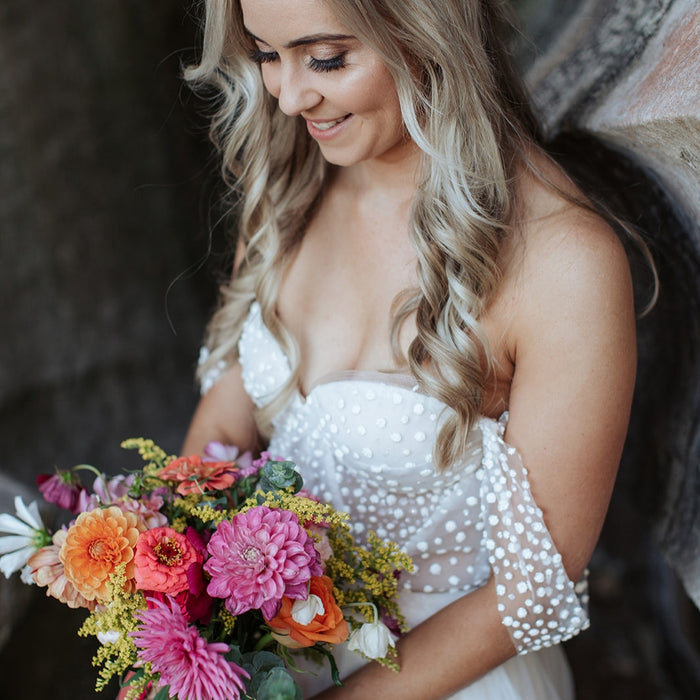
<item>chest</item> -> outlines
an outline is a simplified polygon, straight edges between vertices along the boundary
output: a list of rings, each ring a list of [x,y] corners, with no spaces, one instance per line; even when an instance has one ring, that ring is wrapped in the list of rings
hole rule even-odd
[[[392,346],[392,324],[398,301],[407,291],[418,288],[418,258],[407,232],[407,222],[391,217],[361,224],[355,219],[343,221],[338,212],[323,212],[314,221],[307,232],[283,279],[278,300],[278,312],[283,322],[293,335],[299,347],[299,390],[305,396],[327,377],[346,372],[409,371],[405,360],[409,346],[416,334],[415,318],[411,316],[401,325],[397,337],[400,356],[396,355]],[[508,331],[510,309],[506,295],[497,295],[481,321],[489,343],[491,371],[487,378],[484,414],[496,418],[508,407],[508,398],[514,369]],[[488,364],[484,358],[485,371]]]

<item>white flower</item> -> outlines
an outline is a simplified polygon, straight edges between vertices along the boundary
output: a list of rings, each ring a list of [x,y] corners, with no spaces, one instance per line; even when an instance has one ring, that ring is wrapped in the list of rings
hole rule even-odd
[[[368,658],[373,659],[382,658],[386,657],[389,646],[395,646],[395,638],[386,625],[379,621],[369,623],[365,623],[359,628],[352,631],[348,639],[348,649],[359,652]]]
[[[98,631],[96,635],[101,644],[105,645],[108,644],[113,644],[117,642],[121,637],[120,632],[114,630],[110,630],[105,632]]]
[[[15,500],[16,517],[6,513],[0,515],[0,533],[9,533],[0,536],[0,569],[8,579],[13,573],[22,569],[31,555],[46,543],[51,541],[41,519],[36,502],[32,502],[29,506],[25,505],[21,497],[17,496]]]
[[[310,594],[306,600],[295,600],[292,606],[291,612],[293,620],[299,624],[306,626],[312,622],[316,615],[325,613],[325,609],[322,600],[314,594]]]
[[[33,569],[29,565],[25,565],[21,571],[20,577],[22,582],[26,585],[34,585],[35,583],[32,573],[33,573]]]

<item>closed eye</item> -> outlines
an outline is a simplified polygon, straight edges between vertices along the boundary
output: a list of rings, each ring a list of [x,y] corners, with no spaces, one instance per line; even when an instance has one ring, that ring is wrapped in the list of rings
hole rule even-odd
[[[336,56],[328,59],[317,59],[309,56],[308,64],[311,69],[317,72],[328,72],[346,67],[345,58],[346,52],[342,52]]]
[[[262,64],[271,62],[275,61],[279,57],[277,52],[264,52],[257,48],[255,48],[249,51],[249,58],[256,63],[261,65]]]

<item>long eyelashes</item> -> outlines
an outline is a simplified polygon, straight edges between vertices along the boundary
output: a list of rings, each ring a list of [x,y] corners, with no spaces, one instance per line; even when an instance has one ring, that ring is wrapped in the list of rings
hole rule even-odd
[[[328,72],[346,67],[345,58],[346,52],[343,52],[329,59],[317,59],[313,57],[309,57],[307,63],[308,67],[317,72]],[[278,52],[265,52],[255,48],[249,51],[249,58],[254,62],[260,65],[276,61],[279,57]]]
[[[327,72],[340,69],[345,67],[345,51],[329,59],[316,59],[312,57],[309,58],[308,64],[311,69],[318,72]]]
[[[256,48],[249,51],[249,58],[254,62],[258,64],[262,64],[267,63],[274,61],[278,58],[277,52],[264,52]]]

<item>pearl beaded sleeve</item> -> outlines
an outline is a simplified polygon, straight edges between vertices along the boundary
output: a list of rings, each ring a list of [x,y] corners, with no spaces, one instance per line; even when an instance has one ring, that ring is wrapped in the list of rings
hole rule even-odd
[[[576,586],[569,578],[562,564],[562,560],[545,525],[542,512],[532,497],[526,471],[516,450],[503,441],[504,422],[482,424],[483,448],[482,466],[476,476],[481,479],[482,521],[484,525],[482,545],[488,553],[489,563],[495,578],[499,612],[518,652],[524,653],[562,642],[588,627],[586,577]]]

